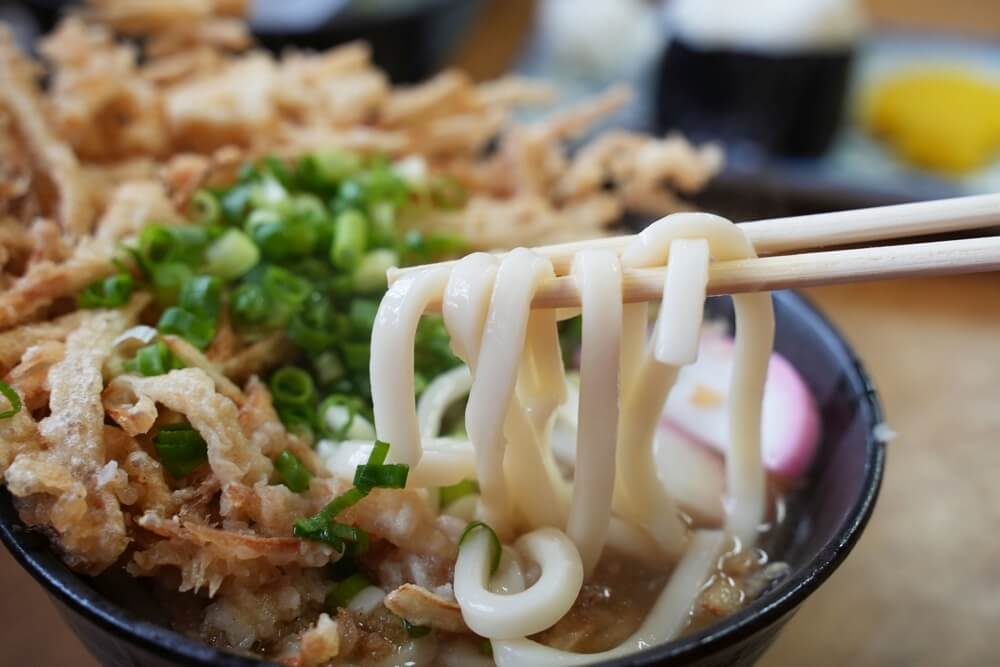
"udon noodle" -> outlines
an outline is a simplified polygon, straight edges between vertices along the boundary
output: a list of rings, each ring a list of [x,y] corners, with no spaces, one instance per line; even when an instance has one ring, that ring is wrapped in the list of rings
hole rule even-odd
[[[534,291],[555,275],[551,261],[522,247],[499,257],[482,253],[467,256],[453,266],[404,275],[391,286],[379,309],[372,338],[371,377],[376,435],[391,444],[390,459],[411,465],[410,488],[432,487],[476,479],[481,493],[463,512],[488,526],[504,546],[494,573],[494,539],[486,529],[472,529],[460,545],[454,576],[454,593],[468,628],[491,641],[498,666],[580,664],[633,651],[675,638],[687,625],[692,606],[729,544],[738,552],[753,549],[766,514],[767,492],[761,454],[761,405],[775,326],[768,294],[735,295],[736,353],[730,389],[724,526],[705,530],[687,519],[657,473],[653,452],[657,425],[679,369],[697,358],[710,261],[754,257],[754,248],[737,226],[712,214],[681,213],[669,216],[648,227],[620,255],[607,250],[583,250],[571,265],[580,293],[582,324],[575,460],[571,474],[563,474],[550,446],[556,413],[567,400],[567,381],[559,345],[556,310],[531,310]],[[568,613],[604,554],[612,550],[651,562],[675,562],[670,578],[637,631],[616,647],[599,654],[566,652],[527,638],[553,626]],[[454,351],[467,365],[437,378],[422,395],[419,407],[414,403],[413,348],[417,323],[428,305],[439,298]],[[648,335],[647,305],[622,303],[622,269],[663,265],[667,265],[663,297],[652,335]],[[439,434],[445,409],[466,395],[465,424],[467,439]],[[331,465],[347,471],[365,459],[371,446],[344,442]]]

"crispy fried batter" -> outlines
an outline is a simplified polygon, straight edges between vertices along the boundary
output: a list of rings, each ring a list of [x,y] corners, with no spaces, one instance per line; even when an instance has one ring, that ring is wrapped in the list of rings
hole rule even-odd
[[[67,232],[77,237],[89,231],[93,218],[93,206],[89,193],[83,184],[80,165],[72,151],[56,137],[45,121],[45,117],[35,84],[32,78],[33,68],[17,50],[12,34],[5,26],[0,26],[0,88],[0,105],[11,114],[37,166],[33,174],[35,178],[50,179],[57,193],[58,205],[56,217]]]
[[[281,365],[293,358],[297,351],[295,347],[284,333],[275,333],[248,346],[230,358],[225,360],[222,365],[223,374],[238,383],[244,382],[253,375],[262,374],[271,369]]]
[[[405,584],[387,594],[384,601],[386,608],[413,624],[455,633],[468,632],[458,604],[454,599],[447,599],[415,584]]]
[[[40,52],[56,67],[52,84],[53,95],[50,99],[54,122],[61,135],[69,140],[80,157],[101,160],[139,154],[158,155],[166,150],[168,143],[158,92],[152,85],[138,76],[137,52],[134,46],[118,43],[106,28],[72,17],[64,21],[55,32],[43,41]]]
[[[47,445],[46,450],[18,456],[6,471],[6,481],[12,493],[18,497],[22,517],[32,524],[51,527],[59,536],[59,542],[68,563],[82,572],[98,573],[115,562],[128,543],[123,516],[117,498],[106,488],[108,480],[100,474],[107,462],[103,441],[104,411],[100,397],[103,384],[102,367],[110,353],[114,339],[130,324],[125,311],[93,311],[67,339],[64,357],[49,371],[50,413],[37,427]]]
[[[239,427],[237,406],[232,401],[216,391],[214,381],[202,369],[186,368],[155,377],[119,376],[110,383],[105,394],[106,407],[114,419],[122,411],[129,411],[129,406],[148,405],[148,401],[159,403],[185,416],[195,430],[199,432],[207,442],[209,463],[215,475],[223,485],[230,482],[244,482],[253,483],[268,478],[272,470],[271,462],[249,443]],[[125,429],[126,423],[119,422]]]
[[[53,341],[64,341],[69,334],[78,327],[86,315],[86,311],[75,311],[52,320],[25,325],[0,334],[0,373],[5,373],[20,362],[25,352],[33,345]]]
[[[40,409],[48,404],[50,387],[48,376],[50,369],[64,357],[65,345],[61,341],[51,340],[42,342],[27,349],[18,365],[12,369],[5,379],[8,384],[17,390],[28,410],[33,411]]]
[[[338,623],[330,618],[329,614],[321,613],[314,626],[303,633],[300,648],[299,663],[305,667],[314,667],[325,663],[338,656],[340,649],[340,636]]]
[[[118,495],[121,503],[139,511],[151,510],[162,513],[173,513],[176,504],[170,488],[165,479],[163,467],[132,437],[120,429],[106,425],[104,429],[104,441],[108,458],[116,462],[127,475],[129,484],[126,490]]]
[[[39,451],[44,445],[35,420],[28,410],[21,410],[11,418],[0,421],[0,474],[5,474],[9,466],[18,456]],[[4,409],[8,408],[7,401],[3,401]]]
[[[163,339],[168,348],[187,366],[200,369],[211,378],[215,385],[215,389],[238,406],[242,405],[245,400],[244,393],[215,366],[203,353],[190,343],[178,336],[172,335],[164,335]]]
[[[178,568],[182,575],[181,591],[207,589],[210,596],[214,596],[227,578],[238,579],[251,586],[280,578],[281,568],[289,566],[319,567],[337,558],[333,548],[316,542],[309,542],[289,537],[263,537],[252,532],[223,530],[175,518],[169,520],[149,510],[136,520],[139,526],[164,539],[153,544],[150,548],[136,553],[127,568],[135,576],[152,576],[160,567],[171,566]]]

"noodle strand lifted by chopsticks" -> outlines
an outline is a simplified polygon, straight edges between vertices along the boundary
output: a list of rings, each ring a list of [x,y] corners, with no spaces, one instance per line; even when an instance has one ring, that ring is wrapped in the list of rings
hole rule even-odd
[[[463,258],[450,269],[441,266],[400,279],[381,306],[373,339],[372,379],[378,434],[403,443],[401,458],[418,462],[412,473],[419,486],[452,483],[463,473],[474,475],[480,486],[479,515],[508,546],[494,545],[488,530],[474,530],[460,546],[453,587],[465,622],[475,633],[492,639],[498,665],[581,664],[634,651],[670,639],[683,630],[705,582],[718,567],[726,540],[733,539],[737,551],[751,548],[765,513],[766,492],[760,452],[761,403],[775,324],[768,295],[736,296],[736,358],[730,389],[727,516],[723,531],[690,530],[659,474],[652,450],[664,406],[679,369],[697,358],[710,261],[754,257],[755,251],[740,229],[725,219],[705,214],[676,214],[651,225],[620,256],[611,251],[583,250],[576,257],[572,269],[581,294],[583,329],[579,396],[574,415],[566,417],[566,384],[556,332],[557,311],[531,311],[530,304],[537,288],[555,275],[550,261],[521,247],[500,259],[481,253]],[[670,557],[678,564],[641,628],[620,646],[600,654],[567,653],[522,638],[550,628],[568,612],[609,544],[643,562]],[[443,315],[455,351],[469,366],[441,376],[413,409],[412,352],[382,351],[411,339],[427,302],[443,293]],[[645,267],[668,262],[662,302],[653,335],[647,338],[646,305],[622,305],[622,267]],[[557,470],[549,446],[555,411],[577,431],[572,483]],[[471,378],[465,421],[471,443],[440,437],[442,413],[468,389]],[[541,578],[528,586],[518,558],[538,564]],[[360,443],[343,468],[362,462],[370,449]],[[500,549],[501,575],[489,572],[495,549]],[[401,382],[388,369],[404,374]]]
[[[618,393],[622,323],[622,286],[620,262],[615,252],[597,250],[580,252],[574,260],[573,273],[578,278],[583,310],[583,328],[580,370],[581,384],[578,414],[577,447],[572,506],[566,531],[580,550],[585,572],[588,576],[592,573],[603,550],[611,514],[618,415]]]

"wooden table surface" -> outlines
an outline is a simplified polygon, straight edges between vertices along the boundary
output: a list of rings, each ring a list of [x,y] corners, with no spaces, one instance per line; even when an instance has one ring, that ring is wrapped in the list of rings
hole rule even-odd
[[[871,523],[847,562],[801,610],[763,661],[764,667],[807,664],[816,667],[847,665],[949,666],[998,664],[1000,652],[1000,563],[994,531],[1000,522],[1000,274],[969,277],[905,281],[814,289],[808,293],[843,331],[867,365],[882,396],[889,424],[900,434],[890,446],[885,484]],[[39,588],[3,552],[0,556],[0,665],[92,665]]]

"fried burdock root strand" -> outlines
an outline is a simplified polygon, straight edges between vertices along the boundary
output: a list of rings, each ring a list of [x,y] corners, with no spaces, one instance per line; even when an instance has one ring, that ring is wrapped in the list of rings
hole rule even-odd
[[[721,167],[721,153],[713,146],[693,146],[679,135],[660,139],[618,130],[586,142],[590,129],[612,118],[630,99],[620,87],[526,123],[516,120],[519,108],[554,103],[559,95],[549,84],[513,76],[480,83],[451,68],[420,84],[396,88],[373,63],[369,46],[353,42],[321,52],[288,51],[277,57],[255,47],[244,19],[246,0],[94,0],[66,17],[39,45],[39,63],[18,52],[11,31],[0,25],[0,378],[17,393],[25,408],[0,423],[0,475],[27,526],[46,533],[72,569],[94,575],[114,566],[190,596],[199,611],[191,632],[224,647],[267,655],[291,666],[387,655],[408,640],[396,614],[444,633],[467,633],[449,589],[458,536],[415,490],[376,489],[336,519],[371,536],[361,569],[390,594],[377,612],[324,609],[328,566],[342,557],[332,546],[293,537],[293,525],[351,487],[351,480],[331,476],[306,440],[285,430],[261,377],[302,354],[283,333],[251,338],[223,313],[214,339],[203,351],[172,335],[158,338],[185,368],[145,378],[126,366],[125,348],[136,327],[156,324],[161,309],[140,286],[124,308],[80,310],[78,294],[96,280],[128,270],[141,286],[139,267],[120,263],[147,224],[189,225],[192,199],[199,189],[230,186],[243,165],[269,155],[292,162],[307,153],[337,150],[384,156],[409,174],[457,181],[467,195],[453,210],[412,206],[398,222],[410,229],[459,233],[471,250],[526,245],[604,234],[626,211],[660,215],[685,207],[680,197],[698,191]],[[175,478],[157,446],[161,428],[189,425],[205,443],[205,461]],[[312,479],[303,493],[284,486],[272,462],[285,451],[295,455]]]

